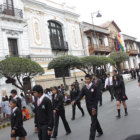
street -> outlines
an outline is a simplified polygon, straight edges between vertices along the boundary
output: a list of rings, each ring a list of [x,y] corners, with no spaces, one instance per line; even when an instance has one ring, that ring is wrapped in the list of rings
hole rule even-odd
[[[129,115],[126,118],[124,115],[124,110],[122,106],[121,112],[122,116],[121,119],[117,120],[116,119],[115,117],[117,114],[115,101],[111,102],[110,100],[110,96],[108,92],[103,93],[103,106],[99,108],[99,113],[98,117],[104,132],[103,136],[99,138],[96,138],[96,140],[123,140],[127,137],[133,134],[140,134],[140,87],[138,87],[138,85],[137,81],[131,81],[126,84],[126,93],[128,97],[129,98],[127,102]],[[82,101],[82,106],[86,112],[85,117],[81,117],[81,112],[77,109],[76,119],[75,121],[71,121],[71,106],[68,106],[64,109],[66,109],[66,113],[67,119],[70,125],[73,133],[68,136],[65,135],[65,131],[61,121],[60,122],[57,140],[88,140],[89,134],[90,122],[90,118],[87,112],[85,103],[86,102]],[[25,121],[24,126],[28,134],[27,139],[28,140],[38,140],[37,134],[34,134],[34,120],[32,119],[26,122]],[[0,140],[10,140],[10,127],[0,130]]]

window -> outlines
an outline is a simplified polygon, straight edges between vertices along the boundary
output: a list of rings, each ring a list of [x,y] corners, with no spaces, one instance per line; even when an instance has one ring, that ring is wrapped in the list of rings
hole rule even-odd
[[[68,48],[65,42],[64,41],[62,29],[62,26],[58,23],[54,21],[48,21],[49,25],[50,36],[51,46],[53,50],[67,50]]]
[[[62,69],[58,68],[54,70],[55,72],[55,76],[56,78],[65,77],[70,77],[70,70],[68,68]]]
[[[18,56],[18,52],[17,39],[10,39],[9,37],[8,41],[9,49],[9,55],[12,56]]]
[[[99,37],[99,43],[100,45],[104,45],[103,37]]]
[[[4,5],[5,3],[4,7],[5,5],[4,10],[5,14],[10,15],[14,15],[14,9],[13,4],[13,0],[4,0]]]
[[[87,37],[88,41],[88,46],[91,46],[92,45],[91,38],[92,37]]]

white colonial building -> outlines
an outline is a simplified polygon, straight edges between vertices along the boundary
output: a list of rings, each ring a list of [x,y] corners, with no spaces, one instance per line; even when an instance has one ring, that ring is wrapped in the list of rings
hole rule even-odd
[[[61,77],[61,73],[56,71],[47,69],[48,63],[55,57],[61,55],[69,54],[74,55],[81,57],[85,55],[85,52],[82,45],[80,29],[80,24],[78,19],[79,15],[75,13],[75,9],[66,5],[65,3],[56,3],[55,0],[0,0],[0,58],[1,60],[8,56],[21,56],[28,57],[37,62],[44,68],[45,72],[44,76],[39,76],[34,79],[36,82],[42,84],[44,88],[48,87],[62,83],[58,77]],[[9,93],[13,86],[5,84],[5,79],[1,77],[0,84],[0,92],[4,95]],[[67,70],[68,72],[68,76],[74,77],[75,75],[82,76],[82,73],[79,71],[71,71]],[[71,83],[74,79],[73,77],[72,81],[68,80]]]

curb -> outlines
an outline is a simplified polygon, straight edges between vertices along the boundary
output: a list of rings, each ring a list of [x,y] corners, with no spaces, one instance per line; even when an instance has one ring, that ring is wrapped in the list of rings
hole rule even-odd
[[[12,123],[8,122],[7,123],[0,125],[0,130],[8,127],[12,125],[10,124]],[[33,118],[35,116],[32,114],[29,120]],[[27,119],[26,121],[28,121]]]

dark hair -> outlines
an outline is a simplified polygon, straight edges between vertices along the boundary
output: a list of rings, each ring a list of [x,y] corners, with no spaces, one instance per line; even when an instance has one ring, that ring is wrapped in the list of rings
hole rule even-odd
[[[13,89],[12,91],[11,89],[11,94],[13,94],[17,95],[17,90]]]
[[[117,73],[117,70],[113,70],[113,72]]]
[[[53,89],[51,90],[56,90],[58,94],[59,91],[57,87],[55,86],[51,88]]]
[[[80,80],[83,81],[83,79]]]
[[[43,94],[43,89],[41,85],[35,85],[32,90],[33,92],[37,91],[36,92]]]
[[[99,77],[96,73],[94,76],[98,78],[99,78]]]
[[[5,95],[5,101],[8,101],[9,100],[7,95],[6,97]]]
[[[120,78],[119,75],[118,76],[117,74],[113,76],[116,77],[119,82]]]
[[[108,73],[106,74],[110,76],[110,73]]]
[[[11,102],[16,105],[17,105],[17,104],[16,100],[13,99],[9,102]]]
[[[24,109],[26,109],[25,105],[23,108]]]
[[[23,93],[19,94],[23,97],[24,97]]]
[[[88,74],[86,74],[85,78],[93,79],[92,78],[92,76]]]
[[[58,86],[58,89],[62,87]]]

